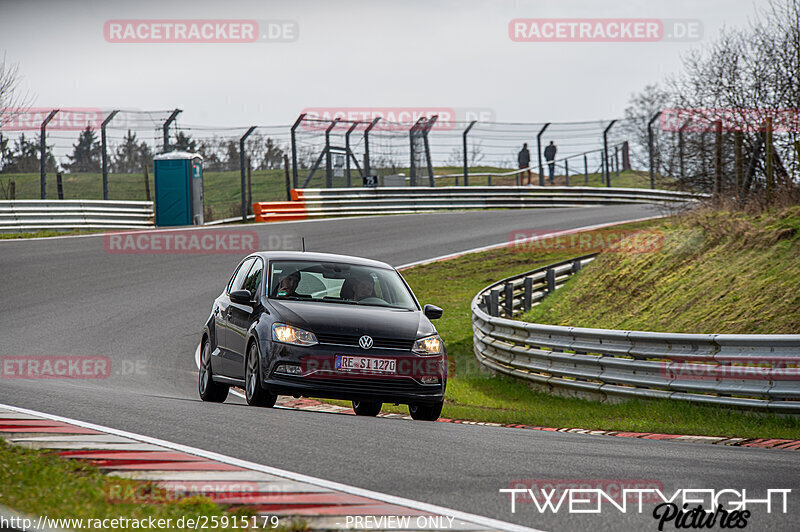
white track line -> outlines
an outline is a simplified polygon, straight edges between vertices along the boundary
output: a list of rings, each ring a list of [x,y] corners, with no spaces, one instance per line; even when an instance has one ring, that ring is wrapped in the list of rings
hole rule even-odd
[[[168,448],[177,451],[195,455],[211,460],[265,473],[357,496],[368,498],[433,514],[451,517],[497,530],[527,532],[543,532],[535,529],[439,506],[360,488],[259,464],[184,445],[99,425],[0,403],[1,408],[29,415],[39,416],[46,419],[63,422],[77,426]]]
[[[572,229],[557,231],[528,238],[514,241],[513,244],[522,244],[529,242],[570,234],[594,230],[629,223],[657,219],[669,216],[669,214],[660,215],[643,218],[639,218],[581,227]],[[407,269],[411,267],[459,257],[468,254],[474,253],[511,246],[513,242],[507,241],[499,243],[473,248],[450,254],[409,263],[396,267],[397,270]]]

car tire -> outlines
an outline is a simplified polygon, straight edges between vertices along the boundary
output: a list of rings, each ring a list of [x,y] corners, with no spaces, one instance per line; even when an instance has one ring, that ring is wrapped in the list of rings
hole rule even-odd
[[[248,405],[271,408],[276,403],[277,395],[271,394],[263,387],[260,377],[260,359],[257,346],[254,341],[249,348],[245,366],[245,395]]]
[[[352,401],[353,409],[357,416],[368,416],[373,417],[377,416],[380,412],[382,407],[383,402],[357,401]]]
[[[413,404],[409,405],[409,412],[413,420],[431,421],[435,421],[440,417],[443,406],[443,402],[427,405]]]
[[[201,400],[207,402],[212,402],[221,403],[225,401],[229,392],[229,386],[215,382],[213,379],[213,374],[211,366],[210,345],[209,341],[205,340],[201,348],[201,355],[198,382],[198,389]]]

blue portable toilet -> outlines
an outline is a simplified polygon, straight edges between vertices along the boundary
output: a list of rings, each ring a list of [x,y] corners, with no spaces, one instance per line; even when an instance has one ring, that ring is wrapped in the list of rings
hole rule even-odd
[[[155,202],[155,222],[157,226],[203,225],[204,221],[204,210],[202,168],[202,155],[179,151],[174,151],[154,156]]]

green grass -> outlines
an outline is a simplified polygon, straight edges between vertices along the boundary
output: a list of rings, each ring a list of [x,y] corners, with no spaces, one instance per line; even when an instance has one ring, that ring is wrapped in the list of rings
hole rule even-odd
[[[10,445],[0,438],[0,503],[23,513],[34,516],[45,515],[51,518],[84,518],[99,519],[123,517],[140,519],[151,517],[155,519],[172,519],[171,529],[182,530],[195,530],[189,527],[178,528],[176,524],[180,518],[195,518],[199,516],[237,518],[252,518],[255,514],[246,506],[229,512],[206,497],[196,496],[176,500],[165,491],[152,483],[107,476],[99,469],[87,463],[63,458],[48,452]],[[306,527],[299,521],[282,520],[282,530],[302,530]]]
[[[512,248],[503,248],[412,268],[403,272],[421,302],[439,305],[445,309],[444,316],[435,323],[447,346],[448,355],[455,362],[455,374],[449,377],[443,417],[480,421],[562,427],[685,434],[749,437],[800,438],[800,418],[787,418],[769,414],[747,413],[717,407],[665,401],[630,401],[618,404],[607,404],[575,398],[559,397],[532,390],[523,381],[482,371],[473,354],[470,302],[481,289],[502,278],[580,254],[574,250],[548,251],[533,249],[518,251]],[[625,230],[664,226],[664,221],[650,221],[618,226]],[[793,308],[785,307],[788,316],[784,323],[797,319],[799,304]],[[796,302],[798,284],[795,280],[794,289],[786,292],[783,297]],[[583,279],[601,270],[599,264],[586,269]],[[570,294],[572,288],[568,286],[556,293],[552,300]],[[386,411],[407,412],[407,408],[385,405]],[[695,268],[702,268],[703,260],[691,260]],[[612,326],[613,322],[600,321],[596,326]],[[716,304],[713,298],[706,297],[709,308]],[[572,325],[587,325],[579,320],[569,320]],[[762,311],[754,307],[754,314]],[[616,307],[625,307],[618,301]]]
[[[9,240],[12,239],[35,238],[41,238],[71,235],[86,235],[104,232],[101,230],[88,230],[84,231],[80,230],[63,231],[47,230],[43,231],[16,233],[0,233],[0,240],[5,239]]]
[[[612,252],[603,254],[552,296],[526,314],[522,319],[547,324],[670,332],[703,333],[787,334],[800,332],[800,206],[780,212],[772,212],[756,217],[736,213],[705,210],[670,221],[653,223],[654,243],[664,243],[657,252],[630,253]]]

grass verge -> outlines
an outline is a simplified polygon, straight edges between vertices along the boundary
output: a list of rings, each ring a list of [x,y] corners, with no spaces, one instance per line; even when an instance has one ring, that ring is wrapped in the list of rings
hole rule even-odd
[[[179,526],[179,519],[208,518],[210,522],[226,523],[230,526],[211,527],[213,529],[250,529],[249,527],[231,526],[236,518],[236,525],[251,524],[255,514],[245,506],[229,511],[205,497],[194,496],[176,500],[166,491],[152,483],[107,476],[98,467],[76,460],[66,459],[50,453],[9,444],[0,438],[0,503],[25,514],[36,516],[44,515],[50,518],[77,519],[107,519],[124,518],[142,520],[147,518],[170,520],[170,526],[162,527],[177,530],[195,530],[193,526]],[[288,520],[275,530],[302,530],[306,528],[303,522]],[[80,528],[64,522],[59,528]],[[253,530],[261,529],[262,522],[259,517],[257,526]],[[120,526],[108,528],[137,528]]]

